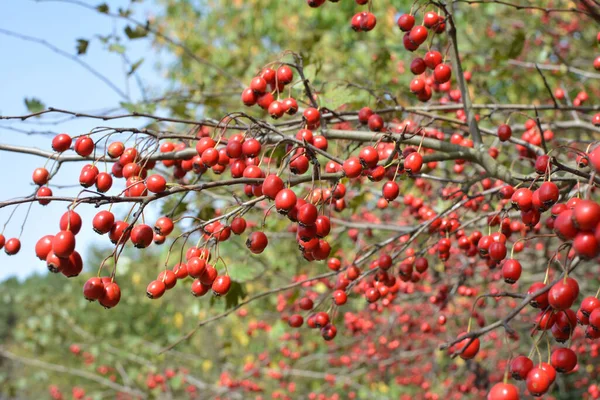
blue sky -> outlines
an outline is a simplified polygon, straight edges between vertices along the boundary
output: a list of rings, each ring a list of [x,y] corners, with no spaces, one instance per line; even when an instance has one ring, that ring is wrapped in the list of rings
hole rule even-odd
[[[116,92],[81,66],[41,45],[5,35],[0,33],[0,53],[2,57],[0,64],[0,115],[21,115],[27,113],[23,98],[37,97],[48,106],[77,111],[95,111],[113,107],[123,100]],[[74,5],[57,2],[38,2],[30,0],[1,0],[0,29],[43,39],[75,56],[76,38],[92,39],[96,34],[109,34],[115,29],[123,30],[123,25],[95,12]],[[35,258],[34,247],[38,238],[46,234],[55,234],[58,230],[58,220],[66,208],[64,203],[45,206],[34,205],[21,237],[22,249],[18,255],[10,257],[0,252],[0,281],[12,276],[23,278],[33,273],[46,273],[45,263]],[[79,135],[97,126],[141,126],[145,121],[125,120],[104,122],[85,119],[77,119],[56,125],[39,125],[34,122],[0,121],[0,143],[34,147],[50,150],[51,136],[21,134],[3,128],[10,127],[29,130],[48,130]],[[43,158],[0,151],[0,200],[32,194],[34,188],[31,182],[32,171],[46,162]],[[88,53],[81,58],[111,80],[124,92],[127,88],[123,65],[119,57],[104,50],[97,40],[90,43]],[[157,56],[146,39],[127,43],[128,55],[134,61],[145,57],[138,73],[149,87],[160,88],[163,81],[156,67]],[[77,248],[83,255],[92,243],[108,243],[107,238],[96,235],[91,229],[91,220],[97,209],[82,206],[77,209],[84,221],[84,227],[77,237]],[[78,183],[79,169],[85,164],[72,164],[63,167],[53,183],[63,185]],[[18,236],[27,207],[21,206],[4,232],[6,237]],[[156,13],[156,7],[151,4],[138,3],[135,18],[141,20]],[[0,211],[0,232],[12,209],[3,207]],[[140,99],[140,93],[132,79],[130,85],[130,97]],[[75,195],[79,189],[55,190],[54,194]],[[108,1],[111,8],[127,6],[128,1]],[[103,1],[91,2],[84,1],[95,6]]]

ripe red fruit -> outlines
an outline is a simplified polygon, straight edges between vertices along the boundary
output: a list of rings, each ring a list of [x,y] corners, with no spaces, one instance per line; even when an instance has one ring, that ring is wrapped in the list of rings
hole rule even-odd
[[[238,235],[242,234],[245,230],[247,225],[245,219],[241,217],[237,217],[232,220],[231,225],[231,229],[234,234]]]
[[[319,215],[321,216],[318,216],[315,222],[316,231],[316,235],[318,238],[322,238],[327,236],[330,232],[331,228],[331,225],[329,217],[323,215]]]
[[[77,138],[74,145],[74,149],[77,154],[83,157],[86,157],[93,153],[94,149],[94,143],[92,139],[88,136],[82,136]]]
[[[220,275],[222,276],[217,276],[217,278],[213,281],[212,286],[213,293],[218,296],[226,295],[228,292],[231,286],[231,280],[229,276],[227,275]]]
[[[167,183],[164,177],[158,174],[153,174],[148,177],[146,181],[146,186],[149,191],[153,193],[161,193],[166,190],[166,187]]]
[[[479,338],[470,339],[472,338],[466,338],[460,342],[455,345],[456,347],[454,352],[459,354],[461,358],[465,359],[465,360],[474,358],[479,351],[480,346],[480,342]],[[466,333],[462,333],[458,336],[464,335]]]
[[[530,304],[535,308],[545,309],[548,305],[548,291],[535,297],[531,300]],[[528,288],[527,294],[530,295],[535,293],[542,289],[546,286],[543,282],[535,282]]]
[[[256,77],[252,79],[252,80],[249,87],[257,94],[262,94],[266,92],[267,87],[267,83],[264,78],[260,77]]]
[[[504,243],[498,242],[493,242],[492,244],[491,242],[488,252],[489,256],[491,260],[498,261],[502,260],[506,257],[507,251],[506,246]]]
[[[262,109],[267,110],[270,105],[275,101],[275,98],[272,93],[268,92],[258,97],[256,102]]]
[[[360,22],[360,26],[361,30],[367,32],[373,29],[376,25],[376,19],[375,15],[369,12],[364,12]]]
[[[513,379],[518,380],[526,380],[527,376],[534,366],[533,361],[529,358],[523,355],[519,355],[511,361],[510,368],[510,372]]]
[[[110,283],[105,283],[104,287],[104,291],[102,295],[98,300],[101,305],[108,309],[116,306],[119,302],[121,297],[121,293],[120,288],[116,282],[108,282]]]
[[[397,23],[400,29],[404,32],[409,32],[413,27],[415,23],[415,17],[409,14],[403,14],[398,18]]]
[[[411,92],[417,94],[421,92],[425,89],[425,84],[426,86],[425,80],[420,78],[414,78],[411,82],[409,86]]]
[[[585,316],[589,317],[590,315],[595,309],[600,308],[600,299],[597,298],[592,296],[588,296],[582,300],[580,307],[580,309]]]
[[[99,172],[98,168],[94,165],[88,164],[82,168],[79,178],[79,182],[82,186],[86,188],[90,187],[94,185]]]
[[[563,211],[555,218],[553,230],[560,238],[564,240],[568,240],[573,239],[577,235],[578,231],[573,222],[573,211],[569,209]]]
[[[569,309],[576,300],[579,294],[579,286],[576,280],[569,277],[565,279],[562,279],[554,285],[551,288],[548,293],[548,302],[551,307],[557,311]]]
[[[107,192],[112,187],[113,181],[112,177],[109,173],[103,172],[101,172],[97,175],[95,184],[98,192],[103,193]]]
[[[289,326],[292,327],[296,328],[302,326],[303,322],[304,322],[303,317],[299,314],[294,314],[289,317],[288,322]]]
[[[250,138],[245,140],[242,144],[242,150],[243,154],[247,157],[256,157],[260,154],[261,148],[261,143],[257,140],[253,138]]]
[[[583,259],[591,259],[597,256],[599,251],[599,245],[596,239],[594,234],[590,232],[579,232],[575,237],[573,241],[573,248],[576,253]]]
[[[106,234],[110,231],[114,224],[114,215],[108,211],[104,210],[97,213],[92,221],[93,229],[96,233],[101,234]]]
[[[440,64],[435,67],[433,75],[434,79],[438,84],[442,84],[451,80],[451,69],[449,65],[445,64]]]
[[[416,152],[411,152],[406,158],[404,162],[404,168],[408,173],[413,174],[418,174],[421,170],[423,163],[423,158],[420,153]]]
[[[36,242],[35,249],[36,256],[41,260],[44,261],[47,259],[48,254],[52,249],[52,241],[54,237],[53,235],[46,235],[41,238]]]
[[[309,127],[318,125],[320,121],[320,113],[317,109],[310,107],[309,107],[304,110],[303,115],[304,118]]]
[[[546,209],[550,208],[558,200],[559,196],[559,190],[556,184],[552,182],[544,182],[538,190],[539,199],[543,204]]]
[[[347,301],[347,295],[345,291],[341,290],[338,289],[333,292],[332,296],[334,301],[336,305],[340,306],[345,304]]]
[[[41,186],[47,184],[47,183],[49,179],[49,173],[47,169],[45,168],[36,168],[33,173],[32,175],[32,179],[34,183]]]
[[[318,212],[317,207],[310,203],[307,203],[298,209],[297,218],[300,225],[307,226],[313,226],[315,223],[318,216]]]
[[[92,277],[87,280],[83,287],[83,293],[85,298],[90,301],[94,301],[99,299],[104,293],[104,284],[101,278],[97,277]]]
[[[363,168],[361,163],[358,157],[351,157],[344,161],[342,168],[345,174],[349,178],[355,178],[359,177],[361,173]]]
[[[573,222],[578,229],[585,231],[589,231],[594,230],[600,221],[600,205],[593,201],[584,199],[579,201],[573,210]]]
[[[551,383],[550,379],[547,373],[543,369],[536,367],[530,371],[527,377],[526,382],[528,391],[534,396],[538,397],[546,393]]]
[[[410,71],[415,75],[420,75],[424,73],[426,69],[426,64],[424,60],[420,57],[413,59],[413,60],[410,65]]]
[[[504,142],[509,140],[511,138],[512,134],[512,130],[510,126],[506,124],[503,124],[498,127],[497,133],[500,141]]]
[[[82,226],[82,221],[80,215],[74,211],[70,210],[63,214],[60,220],[59,227],[60,225],[60,230],[65,231],[71,231],[74,235],[78,234]]]
[[[204,272],[206,268],[206,260],[199,257],[196,256],[189,258],[186,267],[187,274],[194,278],[200,278]]]
[[[516,259],[510,259],[505,261],[502,267],[502,272],[503,278],[506,283],[512,284],[516,282],[520,278],[522,270],[521,264]]]
[[[287,98],[282,102],[283,108],[286,114],[290,115],[294,115],[296,114],[298,110],[298,106],[297,102],[294,98],[290,97],[288,98]]]
[[[533,194],[531,190],[527,188],[518,188],[514,193],[511,198],[512,205],[523,211],[528,211],[532,208],[533,198]]]
[[[411,29],[408,37],[417,47],[424,43],[427,38],[428,32],[427,28],[424,26],[418,25],[420,26],[416,26]]]
[[[285,112],[285,109],[282,103],[278,101],[274,101],[269,105],[268,109],[268,113],[273,119],[277,119],[283,116]]]
[[[494,385],[491,389],[487,396],[487,400],[519,400],[519,393],[518,389],[514,385],[500,382]]]
[[[283,190],[284,186],[285,186],[283,180],[278,176],[273,174],[269,174],[264,180],[262,186],[262,190],[263,194],[267,196],[269,199],[274,200],[279,192]]]
[[[51,189],[45,186],[43,186],[38,189],[36,193],[36,197],[39,198],[38,202],[39,204],[44,206],[50,203],[51,199],[42,199],[47,197],[51,197],[53,194]]]
[[[199,279],[205,285],[212,286],[213,283],[216,279],[218,274],[216,269],[211,265],[206,263],[206,267],[203,272]]]
[[[368,122],[368,126],[371,131],[378,132],[382,130],[384,126],[384,121],[382,117],[378,114],[374,114],[369,117]]]
[[[166,284],[163,282],[159,280],[154,280],[147,286],[146,293],[147,297],[151,299],[155,299],[159,298],[165,293],[166,289]]]
[[[289,66],[285,65],[284,65],[280,67],[279,67],[276,72],[276,81],[281,84],[286,85],[292,82],[293,78],[293,71]]]
[[[568,348],[558,348],[552,352],[551,359],[551,364],[557,372],[564,373],[570,372],[576,367],[577,363],[577,356],[574,351]]]
[[[74,234],[70,231],[63,230],[54,236],[52,244],[52,250],[57,257],[64,258],[68,258],[73,252],[75,248],[76,242]]]
[[[202,156],[202,155],[207,149],[215,147],[216,143],[211,137],[203,137],[197,142],[195,147],[198,154],[198,155]]]
[[[374,168],[379,161],[379,155],[376,149],[371,146],[363,147],[359,153],[359,159],[365,168]]]
[[[18,253],[21,247],[21,243],[19,239],[17,238],[9,238],[4,245],[4,249],[6,254],[10,256]],[[3,235],[1,239],[4,239]]]
[[[250,88],[247,88],[243,90],[241,97],[241,99],[244,105],[248,106],[252,106],[256,103],[258,98],[255,92]]]
[[[152,242],[154,237],[154,232],[152,228],[148,225],[144,224],[141,224],[134,227],[131,231],[130,237],[132,242],[136,248],[145,248],[149,246]]]
[[[246,245],[250,250],[253,254],[258,254],[262,253],[267,246],[268,242],[267,236],[263,232],[259,231],[255,231],[250,234],[246,242]]]
[[[424,18],[424,24],[427,28],[431,28],[437,24],[438,24],[439,20],[439,18],[438,14],[432,11],[430,11],[425,13]]]
[[[424,59],[423,59],[427,68],[434,70],[437,66],[441,64],[443,60],[442,54],[440,52],[436,51],[430,51],[425,54],[425,55]]]
[[[114,159],[120,157],[123,153],[125,149],[124,144],[120,142],[113,142],[108,146],[107,153],[110,157]]]
[[[64,133],[61,133],[54,137],[52,141],[52,147],[54,151],[61,153],[69,149],[72,143],[72,140],[70,136]]]
[[[195,279],[191,287],[191,293],[196,297],[200,297],[206,294],[211,289],[211,285],[206,285],[202,283],[199,279]]]
[[[387,181],[384,185],[382,189],[382,194],[384,198],[388,201],[392,201],[396,199],[398,197],[399,193],[399,186],[396,182],[392,181]]]
[[[275,205],[278,212],[282,214],[288,214],[291,209],[295,207],[297,201],[297,197],[295,193],[290,189],[283,189],[278,192],[275,198]],[[263,186],[263,194],[264,192],[264,184]]]
[[[109,237],[110,241],[114,244],[122,244],[128,241],[130,236],[129,224],[123,221],[116,221],[111,228],[109,233]]]

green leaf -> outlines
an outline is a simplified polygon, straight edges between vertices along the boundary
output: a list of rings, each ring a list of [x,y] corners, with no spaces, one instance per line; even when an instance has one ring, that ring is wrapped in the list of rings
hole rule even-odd
[[[350,88],[343,86],[338,86],[327,91],[324,95],[321,95],[321,104],[331,110],[335,110],[344,104],[350,103],[354,101],[355,95],[355,91]]]
[[[508,58],[514,58],[518,57],[521,53],[524,47],[526,36],[524,30],[520,29],[521,30],[517,30],[511,44],[508,47],[509,50],[507,54]]]
[[[131,113],[135,112],[136,110],[136,105],[132,103],[126,102],[120,102],[120,107],[121,107]]]
[[[114,52],[120,54],[121,54],[125,53],[126,47],[120,44],[114,43],[110,45],[108,49],[110,52]]]
[[[144,59],[143,58],[139,60],[138,61],[131,65],[130,71],[128,72],[128,76],[132,75],[141,65],[143,63]]]
[[[119,15],[126,18],[130,16],[131,16],[132,12],[130,9],[125,9],[119,8],[118,11]]]
[[[242,285],[238,282],[232,280],[231,285],[229,292],[225,295],[226,305],[226,309],[232,308],[236,306],[245,298],[247,294],[244,289]]]
[[[24,101],[28,111],[32,113],[35,113],[43,111],[46,107],[39,99],[35,98],[25,98]]]
[[[354,211],[364,203],[366,198],[366,192],[363,193],[351,199],[348,204],[348,207]]]
[[[109,11],[109,6],[105,3],[103,3],[99,5],[95,8],[100,12],[103,13],[108,13]]]
[[[80,55],[85,54],[87,51],[89,45],[89,41],[85,39],[77,39],[77,46],[76,44],[77,54]]]
[[[125,27],[124,31],[128,38],[131,40],[142,38],[147,36],[148,32],[146,28],[139,26],[139,25],[134,28],[130,26]]]

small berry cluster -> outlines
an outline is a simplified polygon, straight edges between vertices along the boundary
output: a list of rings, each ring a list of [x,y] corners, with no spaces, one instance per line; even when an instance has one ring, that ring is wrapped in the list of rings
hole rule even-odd
[[[243,103],[247,106],[252,106],[257,105],[264,110],[266,110],[273,119],[277,119],[283,116],[284,114],[293,115],[298,111],[298,106],[297,102],[293,97],[289,97],[281,101],[275,98],[274,93],[278,96],[284,90],[285,86],[291,84],[293,80],[293,71],[288,65],[282,65],[276,70],[269,68],[264,68],[259,75],[253,78],[248,88],[244,89],[241,96]]]

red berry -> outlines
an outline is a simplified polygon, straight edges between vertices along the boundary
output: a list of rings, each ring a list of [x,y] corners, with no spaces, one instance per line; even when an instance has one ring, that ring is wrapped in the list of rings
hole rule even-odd
[[[104,210],[97,213],[94,218],[92,223],[94,231],[100,234],[106,234],[110,231],[114,224],[114,215],[108,211]]]
[[[94,301],[99,299],[104,293],[104,284],[100,278],[96,277],[91,277],[93,278],[88,279],[84,285],[83,289],[83,293],[85,298],[90,301]]]
[[[104,290],[103,294],[98,300],[101,305],[108,309],[114,307],[119,303],[121,296],[121,292],[119,287],[116,282],[108,282],[110,283],[105,283]]]
[[[61,230],[58,234],[54,236],[52,244],[52,250],[58,257],[63,258],[68,258],[73,252],[75,248],[76,243],[74,234],[70,231]]]
[[[413,27],[415,23],[415,19],[412,15],[408,14],[403,14],[398,18],[397,23],[400,29],[404,32],[409,32]]]
[[[152,228],[148,225],[144,224],[141,224],[134,227],[131,231],[130,237],[132,242],[136,248],[145,248],[149,246],[152,242],[154,237],[154,232]]]
[[[165,293],[166,289],[166,284],[162,281],[158,280],[154,280],[147,286],[146,293],[147,297],[151,299],[155,299],[159,298]]]
[[[69,149],[72,143],[72,140],[70,136],[64,133],[60,134],[59,134],[53,138],[52,143],[52,147],[54,151],[61,153]]]
[[[229,276],[227,275],[223,275],[221,276],[217,276],[217,278],[213,281],[212,286],[213,293],[218,296],[226,295],[228,292],[231,286],[231,280]]]
[[[268,244],[268,240],[266,236],[263,232],[259,231],[255,231],[250,234],[246,242],[246,246],[249,248],[252,253],[257,254],[262,253]]]

